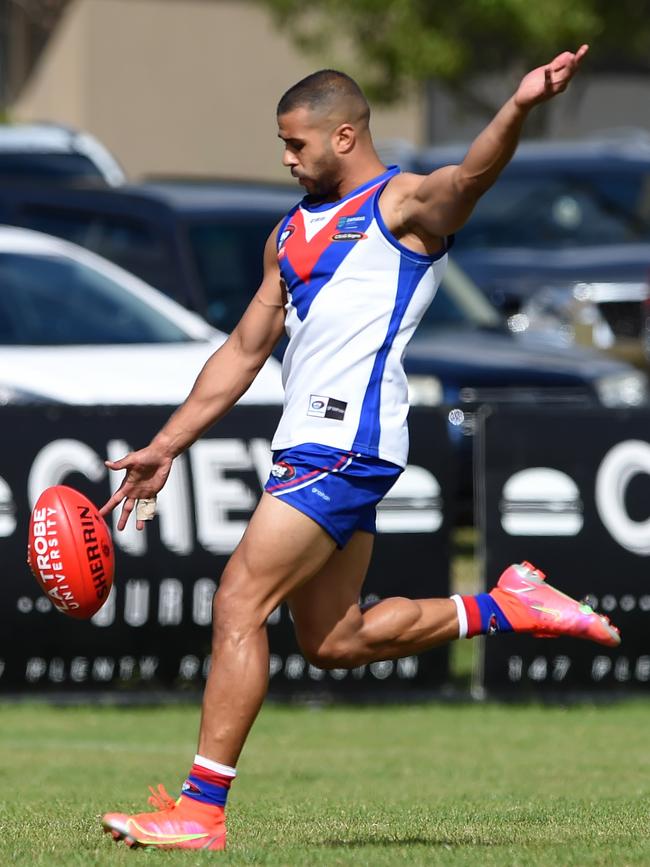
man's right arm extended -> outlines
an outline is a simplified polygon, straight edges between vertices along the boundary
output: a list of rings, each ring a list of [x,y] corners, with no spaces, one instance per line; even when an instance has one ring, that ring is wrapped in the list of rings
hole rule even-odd
[[[138,499],[152,499],[162,488],[169,474],[173,459],[195,441],[206,430],[228,412],[249,387],[284,332],[284,302],[276,248],[277,226],[267,241],[264,254],[264,275],[262,283],[239,323],[224,343],[208,360],[201,371],[189,395],[147,447],[129,454],[117,461],[105,461],[111,470],[126,470],[126,475],[120,487],[100,510],[106,515],[122,502],[124,503],[117,529],[123,529]],[[142,521],[137,521],[138,529],[143,527]]]

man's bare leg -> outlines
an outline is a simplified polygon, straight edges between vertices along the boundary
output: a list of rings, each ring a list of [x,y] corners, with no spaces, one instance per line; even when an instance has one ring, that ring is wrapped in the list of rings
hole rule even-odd
[[[453,599],[425,599],[389,598],[364,611],[359,607],[358,600],[372,549],[373,538],[369,533],[357,532],[343,550],[335,551],[319,572],[306,584],[297,588],[289,598],[299,642],[309,661],[322,668],[353,667],[374,661],[414,654],[459,638],[459,609]],[[527,563],[507,567],[496,587],[490,593],[472,597],[478,612],[480,596],[490,618],[479,613],[470,630],[465,623],[464,635],[486,634],[495,615],[497,631],[518,631],[541,637],[570,636],[590,640],[615,648],[620,642],[620,633],[607,619],[547,584],[541,574]],[[467,615],[466,603],[460,599],[460,604]]]
[[[374,537],[367,532],[356,532],[344,549],[334,551],[329,559],[312,579],[292,592],[289,602],[294,619],[298,641],[309,660],[320,667],[352,667],[374,661],[413,654],[458,638],[459,632],[457,609],[453,601],[448,598],[415,600],[399,597],[385,599],[364,611],[359,606],[359,597],[371,556]]]
[[[222,850],[226,845],[225,806],[237,759],[266,692],[269,661],[266,622],[270,613],[293,590],[320,570],[335,548],[335,542],[317,523],[282,501],[264,493],[244,536],[225,569],[214,602],[212,664],[204,695],[198,750],[179,799],[175,801],[164,790],[152,791],[151,803],[156,811],[130,815],[123,813],[106,813],[102,820],[104,830],[130,846]]]
[[[459,609],[451,599],[386,599],[364,612],[359,606],[359,595],[371,554],[372,536],[358,531],[343,550],[334,550],[334,542],[316,523],[288,505],[265,495],[241,544],[227,567],[215,604],[214,664],[205,692],[199,747],[181,798],[176,802],[163,793],[154,802],[162,812],[128,815],[114,812],[103,817],[104,830],[132,845],[212,849],[225,849],[226,833],[224,808],[235,764],[265,694],[268,674],[268,647],[266,639],[266,619],[275,606],[288,597],[302,650],[312,663],[322,668],[351,667],[377,660],[412,654],[459,637]],[[507,611],[506,627],[544,637],[561,634],[590,639],[614,648],[620,643],[620,634],[605,618],[546,584],[543,576],[527,563],[509,567],[489,595],[488,613],[493,611],[496,596],[500,616]],[[481,634],[493,625],[480,615],[473,634]],[[478,597],[469,597],[476,606]]]
[[[199,755],[229,766],[235,765],[251,726],[258,712],[267,690],[269,659],[266,622],[269,615],[292,591],[320,571],[336,547],[332,537],[310,518],[283,502],[264,493],[239,546],[226,565],[213,605],[212,668],[205,687],[198,747]]]

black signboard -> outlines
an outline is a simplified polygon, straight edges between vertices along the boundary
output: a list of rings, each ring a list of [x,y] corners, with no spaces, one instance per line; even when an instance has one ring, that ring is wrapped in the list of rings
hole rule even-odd
[[[58,613],[40,591],[25,563],[28,511],[42,490],[58,482],[74,486],[100,505],[121,481],[122,473],[108,473],[103,462],[146,444],[168,417],[168,408],[5,407],[0,410],[4,446],[0,458],[0,571],[3,603],[0,609],[0,694],[27,692],[57,693],[109,691],[124,694],[174,690],[177,694],[202,688],[210,664],[211,600],[227,558],[238,543],[271,468],[270,440],[278,419],[278,408],[239,406],[176,461],[168,482],[159,496],[157,518],[140,533],[134,526],[113,534],[116,550],[116,581],[109,600],[91,622],[78,622]],[[410,416],[411,450],[409,466],[379,509],[376,549],[362,597],[369,600],[396,594],[415,597],[448,595],[450,493],[453,487],[444,416],[432,410],[414,410]],[[448,660],[445,648],[407,659],[381,662],[354,670],[323,671],[308,664],[298,650],[286,605],[269,617],[271,693],[276,695],[323,694],[357,696],[433,690],[446,680]]]
[[[551,584],[604,613],[621,629],[623,640],[619,648],[613,650],[591,642],[567,639],[541,640],[516,635],[484,639],[483,684],[488,694],[510,693],[518,695],[649,691],[650,687],[650,415],[647,411],[633,411],[545,408],[539,411],[485,411],[478,426],[476,454],[480,521],[487,589],[491,588],[506,565],[527,560],[546,573]]]

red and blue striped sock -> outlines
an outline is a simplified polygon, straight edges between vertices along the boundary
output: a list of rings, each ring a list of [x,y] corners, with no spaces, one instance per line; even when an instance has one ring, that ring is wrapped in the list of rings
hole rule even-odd
[[[181,795],[207,805],[225,808],[230,786],[236,775],[236,770],[232,768],[198,755],[196,755],[190,772],[182,787]]]
[[[493,634],[501,632],[505,633],[514,631],[513,627],[493,597],[488,593],[482,593],[474,596],[467,596],[455,595],[450,598],[456,603],[459,623],[459,638],[465,637],[469,638],[479,635]]]

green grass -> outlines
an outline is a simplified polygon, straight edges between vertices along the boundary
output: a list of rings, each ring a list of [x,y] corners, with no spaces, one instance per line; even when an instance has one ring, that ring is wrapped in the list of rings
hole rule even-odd
[[[134,864],[197,865],[218,862],[235,865],[465,865],[469,867],[570,867],[650,865],[648,817],[650,810],[650,702],[633,702],[607,706],[575,706],[570,709],[503,705],[435,704],[404,707],[321,708],[266,706],[249,740],[230,799],[228,853],[130,851],[101,834],[99,819],[105,810],[146,810],[147,785],[162,782],[175,794],[191,760],[198,722],[198,708],[59,708],[46,705],[0,705],[0,867],[11,864],[47,867]],[[454,537],[453,587],[456,592],[475,593],[478,583],[473,531],[457,531]],[[461,692],[469,686],[473,641],[452,644],[452,681]]]
[[[454,529],[451,540],[452,548],[450,579],[451,592],[462,594],[473,594],[482,591],[478,559],[475,554],[477,539],[476,531],[469,526]],[[476,643],[472,641],[457,641],[450,646],[449,664],[451,676],[450,681],[455,688],[469,693],[471,683]]]
[[[319,709],[267,706],[263,712],[247,746],[230,799],[229,851],[225,854],[128,850],[101,833],[99,819],[105,809],[138,810],[146,804],[147,785],[162,781],[175,793],[191,759],[198,720],[198,708],[58,708],[45,705],[0,706],[0,865],[186,865],[220,862],[235,865],[475,865],[567,867],[650,865],[648,818],[650,803],[650,702],[632,702],[609,706],[560,708],[471,704]]]

